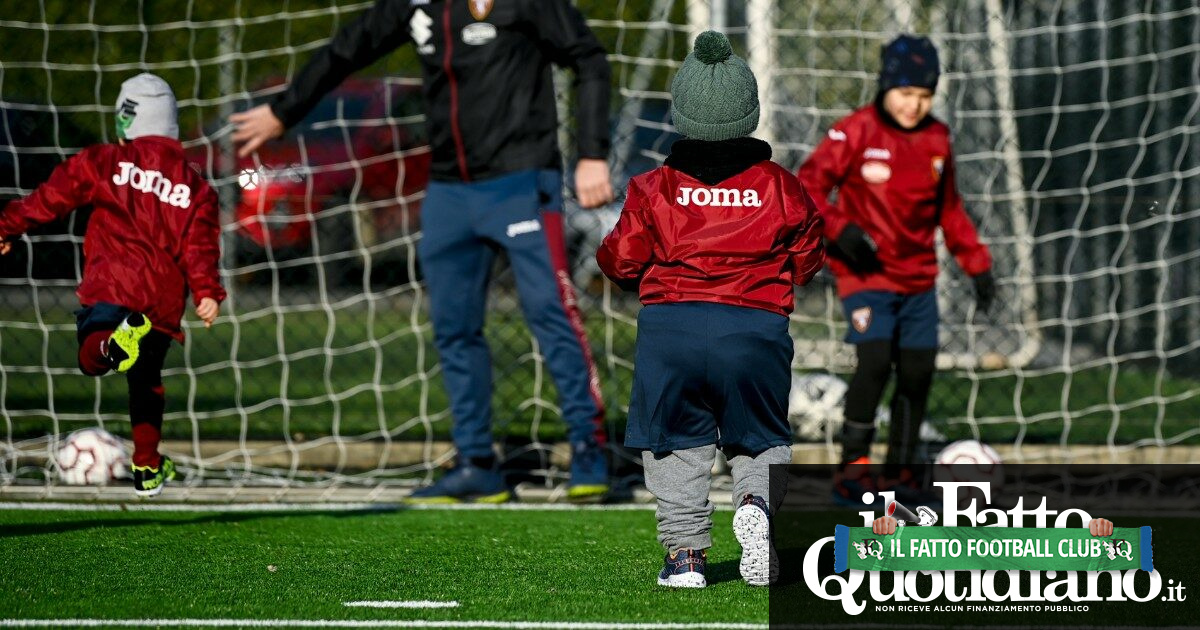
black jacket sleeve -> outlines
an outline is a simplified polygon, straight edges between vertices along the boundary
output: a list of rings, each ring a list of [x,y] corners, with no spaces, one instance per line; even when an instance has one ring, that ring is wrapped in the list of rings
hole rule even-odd
[[[350,74],[367,66],[389,52],[410,41],[406,17],[408,0],[376,0],[375,5],[349,24],[340,29],[328,45],[318,51],[296,75],[286,90],[276,96],[270,105],[273,112],[286,127],[291,127],[306,116],[325,94],[341,83]]]
[[[552,62],[560,67],[571,68],[575,73],[577,133],[578,153],[580,158],[607,159],[610,146],[609,115],[611,70],[603,47],[587,25],[582,14],[566,0],[525,0],[525,10],[535,28],[541,46]]]

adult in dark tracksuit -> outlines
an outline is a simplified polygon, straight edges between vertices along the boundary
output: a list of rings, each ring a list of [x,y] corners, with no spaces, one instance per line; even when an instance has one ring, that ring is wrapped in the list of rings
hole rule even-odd
[[[436,483],[413,493],[411,501],[501,501],[510,498],[492,449],[491,364],[483,333],[487,288],[493,258],[500,249],[507,253],[515,273],[523,311],[554,378],[572,446],[570,498],[602,495],[608,483],[598,377],[569,279],[561,220],[561,157],[557,143],[557,117],[551,63],[575,70],[579,157],[575,185],[581,206],[594,207],[612,199],[607,162],[610,75],[605,51],[568,0],[377,0],[374,6],[344,28],[298,72],[290,86],[270,103],[230,117],[238,128],[233,137],[244,156],[302,119],[328,91],[350,74],[410,41],[416,48],[423,70],[423,89],[432,154],[431,180],[422,209],[423,238],[417,250],[430,295],[435,338],[454,417],[453,438],[460,457],[456,467]]]

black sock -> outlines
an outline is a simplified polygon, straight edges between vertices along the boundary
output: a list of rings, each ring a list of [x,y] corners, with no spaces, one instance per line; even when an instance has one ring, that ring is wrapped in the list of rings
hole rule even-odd
[[[892,373],[893,350],[891,340],[861,342],[856,348],[858,366],[849,384],[845,399],[844,416],[845,420],[841,436],[843,448],[841,461],[843,466],[861,457],[868,456],[875,433],[877,407]]]
[[[472,457],[467,459],[470,465],[488,470],[490,470],[494,468],[496,464],[496,459],[494,455],[491,455],[483,457]]]

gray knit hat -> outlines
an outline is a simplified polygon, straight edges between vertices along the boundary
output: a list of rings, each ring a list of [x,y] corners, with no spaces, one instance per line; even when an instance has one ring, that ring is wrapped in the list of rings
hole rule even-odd
[[[162,136],[177,139],[179,135],[176,99],[170,87],[162,78],[150,73],[142,73],[123,82],[117,101],[116,123],[116,133],[119,138],[130,140],[144,136]]]
[[[726,35],[713,31],[706,31],[696,39],[693,52],[688,55],[674,78],[671,86],[672,100],[671,114],[677,130],[686,137],[700,140],[716,141],[748,136],[757,128],[760,111],[756,78],[744,60],[733,53]]]

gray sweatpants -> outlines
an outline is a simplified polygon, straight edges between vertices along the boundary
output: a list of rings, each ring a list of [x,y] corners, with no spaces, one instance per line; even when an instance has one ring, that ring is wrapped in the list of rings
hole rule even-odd
[[[712,514],[714,507],[709,498],[711,471],[716,457],[716,445],[708,445],[694,448],[673,451],[657,455],[647,450],[642,455],[647,489],[657,498],[658,539],[669,554],[682,549],[705,549],[711,547]],[[789,464],[791,460],[791,448],[784,445],[770,448],[756,456],[737,455],[729,459],[734,483],[732,496],[735,509],[746,494],[759,495],[769,502],[769,464]]]

